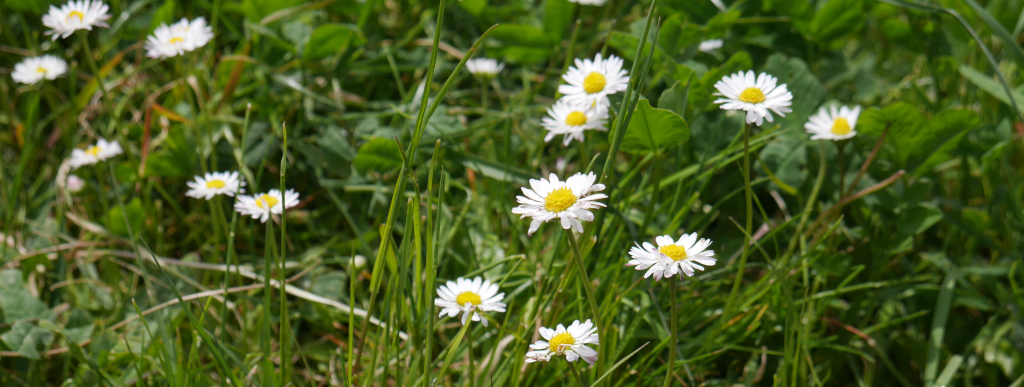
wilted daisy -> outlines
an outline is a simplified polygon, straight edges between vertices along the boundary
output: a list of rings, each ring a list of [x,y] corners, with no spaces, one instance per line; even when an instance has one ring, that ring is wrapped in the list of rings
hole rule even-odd
[[[656,237],[657,248],[646,241],[642,245],[638,244],[630,249],[629,253],[632,258],[625,266],[635,266],[637,270],[647,270],[643,278],[653,276],[656,281],[670,277],[680,272],[684,273],[688,276],[694,276],[694,269],[703,271],[705,266],[711,266],[715,265],[714,251],[705,249],[712,243],[707,239],[697,239],[697,233],[684,234],[675,242],[669,234]]]
[[[195,176],[193,181],[186,182],[189,188],[185,195],[194,198],[201,198],[209,200],[215,196],[221,194],[229,196],[234,196],[244,184],[239,178],[239,174],[236,170],[232,172],[221,172],[207,173],[203,176]]]
[[[466,62],[465,66],[470,73],[477,76],[488,77],[492,77],[496,75],[504,68],[505,64],[501,63],[494,59],[486,58],[478,58],[474,59],[471,59]]]
[[[109,142],[101,137],[95,145],[91,145],[84,150],[75,148],[72,152],[71,159],[69,163],[72,168],[78,168],[82,166],[95,164],[101,161],[106,160],[123,152],[122,148],[116,140]]]
[[[583,232],[583,227],[579,220],[593,221],[594,215],[589,209],[605,207],[603,203],[597,201],[608,197],[604,194],[591,194],[605,189],[604,184],[594,184],[597,175],[591,172],[586,175],[578,173],[569,178],[565,182],[561,182],[555,174],[551,173],[548,179],[530,179],[531,189],[522,186],[522,191],[525,196],[517,196],[517,200],[520,205],[512,209],[512,213],[521,215],[521,219],[528,217],[533,218],[527,234],[531,235],[544,223],[557,218],[564,229],[572,228],[578,232]]]
[[[75,175],[69,175],[66,184],[66,188],[72,193],[78,193],[83,189],[85,185],[85,181],[79,177]]]
[[[575,59],[575,67],[570,67],[563,78],[569,85],[559,85],[558,92],[564,95],[564,100],[582,103],[587,106],[592,106],[596,104],[611,105],[606,96],[627,90],[629,79],[628,72],[622,69],[624,63],[622,59],[613,55],[604,60],[599,52],[593,61],[589,59]]]
[[[455,282],[449,281],[438,288],[437,293],[440,298],[435,298],[435,304],[442,307],[439,317],[447,314],[451,318],[463,312],[461,323],[465,325],[470,311],[474,311],[471,321],[480,321],[485,327],[489,324],[486,319],[481,317],[481,313],[490,312],[505,312],[505,304],[501,302],[505,293],[498,293],[499,287],[480,277],[476,277],[471,280],[459,277]]]
[[[752,70],[745,73],[741,72],[724,77],[714,85],[718,92],[714,94],[726,97],[718,99],[714,103],[723,104],[720,108],[728,110],[741,110],[746,112],[746,123],[754,123],[758,126],[762,125],[764,120],[773,122],[772,112],[784,117],[788,113],[792,111],[789,107],[793,96],[787,89],[785,84],[777,86],[778,79],[763,72],[756,77]]]
[[[147,56],[151,58],[166,58],[184,54],[204,46],[214,37],[212,27],[208,26],[204,18],[200,17],[190,22],[185,18],[171,25],[162,24],[154,30],[153,35],[149,36],[146,44]]]
[[[534,350],[526,353],[526,362],[547,361],[554,356],[565,356],[567,361],[573,362],[580,358],[592,365],[598,360],[598,352],[585,344],[600,345],[597,330],[588,318],[582,325],[577,319],[567,328],[560,324],[554,329],[541,327],[539,331],[544,340],[539,340],[529,347]]]
[[[56,56],[50,55],[43,55],[45,56],[27,58],[16,64],[14,70],[11,75],[14,81],[24,84],[34,84],[44,79],[53,80],[65,73],[67,69],[67,63],[62,59]]]
[[[282,213],[284,209],[293,207],[299,203],[299,194],[290,188],[283,197],[278,189],[273,189],[266,193],[258,194],[253,196],[243,195],[238,196],[237,200],[234,206],[235,210],[243,215],[250,216],[254,219],[260,219],[264,224],[269,218],[273,214],[277,215]]]
[[[723,40],[719,39],[712,39],[710,40],[706,40],[701,42],[698,48],[701,51],[711,53],[724,45]]]
[[[604,131],[608,115],[608,107],[602,104],[590,106],[577,102],[572,102],[561,99],[548,109],[548,116],[542,120],[542,126],[549,131],[544,140],[549,142],[558,134],[564,135],[563,145],[567,146],[575,139],[580,142],[584,141],[584,130],[597,130]]]
[[[860,106],[855,106],[851,109],[846,106],[837,107],[836,105],[832,105],[828,111],[823,106],[817,114],[810,117],[809,122],[804,125],[806,131],[812,134],[811,140],[827,139],[828,140],[841,140],[851,138],[857,134],[855,129],[860,110]]]
[[[45,35],[53,35],[52,40],[68,37],[76,31],[81,29],[90,30],[94,27],[110,28],[105,22],[112,16],[107,13],[109,7],[101,1],[80,0],[70,2],[58,8],[51,5],[48,13],[41,18],[44,26],[51,28]]]

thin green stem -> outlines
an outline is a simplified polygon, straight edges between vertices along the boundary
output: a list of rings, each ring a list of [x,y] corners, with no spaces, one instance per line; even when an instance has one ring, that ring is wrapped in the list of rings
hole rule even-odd
[[[271,347],[271,314],[272,292],[271,280],[272,276],[273,246],[274,236],[273,231],[273,221],[266,223],[263,277],[264,280],[262,314],[261,344],[263,355],[263,385],[270,387],[274,386],[274,368],[271,358],[272,354]]]
[[[744,138],[743,175],[746,215],[744,240],[740,259],[737,265],[736,274],[723,315],[723,321],[728,320],[735,306],[735,299],[742,281],[749,252],[750,241],[753,219],[752,188],[750,182],[750,150],[749,143],[750,133],[753,129],[752,125],[748,124],[744,126],[743,140]]]
[[[77,34],[85,52],[86,60],[97,82],[98,88],[101,92],[101,96],[105,99],[107,98],[103,76],[96,64],[88,39],[88,31]]]
[[[667,283],[669,287],[670,299],[670,340],[668,344],[669,352],[669,359],[667,365],[667,369],[663,387],[669,387],[674,377],[674,366],[677,341],[678,341],[677,292],[677,284],[670,278]]]
[[[595,324],[597,328],[599,337],[605,333],[603,330],[604,326],[601,321],[601,316],[600,311],[597,305],[597,299],[594,293],[593,287],[585,268],[584,261],[577,242],[570,229],[565,229],[566,236],[572,249],[575,260],[575,265],[577,268],[586,293],[591,312],[594,316]],[[600,372],[601,364],[598,362],[598,375]]]
[[[571,362],[567,362],[568,365],[575,381],[577,386],[580,387],[585,387],[585,385],[582,380],[580,375],[574,364]]]
[[[281,368],[281,387],[289,383],[290,356],[289,351],[291,343],[290,327],[287,304],[287,298],[285,282],[285,262],[287,242],[286,231],[286,214],[287,210],[286,195],[286,179],[288,148],[288,134],[286,125],[282,122],[282,155],[280,171],[281,213],[281,231],[278,278],[280,303],[279,308],[279,348]]]

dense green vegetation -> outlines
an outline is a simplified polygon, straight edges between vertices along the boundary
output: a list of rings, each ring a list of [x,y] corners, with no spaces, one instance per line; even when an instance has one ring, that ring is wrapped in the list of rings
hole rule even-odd
[[[6,0],[0,11],[0,386],[244,385],[279,386],[660,386],[1024,386],[1024,51],[1024,0],[612,0],[597,6],[559,0],[326,0],[112,0],[108,25],[52,39],[42,19],[53,0]],[[543,120],[557,100],[566,69],[599,53],[623,58],[629,87],[609,96],[607,131],[587,130],[582,141],[545,140]],[[529,236],[530,221],[512,213],[530,179],[594,172],[607,195],[582,233],[563,231],[557,218]],[[749,70],[772,75],[792,93],[792,112],[759,126],[745,124],[743,112],[722,110],[715,84],[726,75]],[[695,232],[710,241],[717,263],[694,274],[655,280],[627,265],[631,246]],[[221,195],[208,200],[185,196],[194,175],[238,170],[249,194],[284,188],[299,192],[299,204],[264,222],[231,211],[236,199]],[[499,286],[507,311],[486,313],[487,326],[437,314],[438,285],[479,275]],[[596,365],[555,356],[548,362],[524,363],[541,328],[591,319],[601,337]],[[147,35],[182,18],[205,17],[215,37],[203,46],[163,60],[147,57]],[[820,108],[861,105],[852,139],[812,141],[804,126]],[[58,77],[27,84],[15,64],[46,53],[67,61],[67,72]],[[124,153],[73,169],[73,150],[87,157],[100,138],[118,142]],[[471,56],[504,62],[497,77],[473,76],[464,66]]]

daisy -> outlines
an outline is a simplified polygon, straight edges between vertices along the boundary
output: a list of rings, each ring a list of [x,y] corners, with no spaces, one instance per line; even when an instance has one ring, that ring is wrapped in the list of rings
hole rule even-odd
[[[466,62],[465,66],[471,74],[478,76],[486,77],[488,78],[496,75],[505,67],[505,63],[499,63],[497,60],[488,58],[480,58],[476,59],[471,59]]]
[[[574,138],[581,143],[584,139],[584,130],[595,130],[606,131],[606,123],[608,116],[608,107],[602,104],[598,104],[590,107],[580,103],[569,102],[563,99],[556,102],[548,111],[549,117],[545,117],[542,121],[543,127],[549,131],[544,140],[549,141],[559,134],[564,134],[563,145],[568,146]]]
[[[609,0],[569,0],[570,2],[579,4],[584,5],[600,6],[605,4]]]
[[[451,318],[462,312],[462,324],[465,325],[470,311],[474,311],[471,321],[481,321],[484,327],[488,326],[488,321],[479,314],[483,312],[505,312],[506,305],[502,301],[505,293],[498,293],[499,287],[480,277],[476,277],[471,280],[459,277],[455,282],[449,281],[438,288],[437,293],[440,298],[435,298],[435,304],[442,307],[439,317],[447,314]]]
[[[78,193],[83,189],[85,185],[85,181],[79,177],[75,175],[69,175],[66,184],[66,188],[72,193]]]
[[[229,196],[233,196],[245,185],[239,178],[238,171],[232,172],[221,172],[207,173],[203,176],[195,176],[193,181],[186,182],[189,188],[185,195],[194,198],[202,198],[209,200],[215,196],[221,194]]]
[[[607,198],[605,194],[591,194],[605,189],[604,184],[594,184],[597,176],[592,172],[586,175],[578,173],[569,178],[564,182],[560,182],[556,174],[550,174],[549,179],[530,179],[531,189],[522,186],[522,192],[527,196],[517,196],[517,200],[521,205],[512,209],[512,213],[521,215],[521,219],[528,217],[533,218],[527,235],[532,235],[542,224],[557,218],[564,229],[572,228],[578,232],[583,232],[583,227],[579,220],[593,221],[594,215],[588,210],[606,206],[602,203],[596,201]]]
[[[752,70],[745,73],[741,72],[724,77],[714,85],[718,92],[714,94],[726,97],[718,99],[714,103],[723,104],[721,108],[727,110],[741,110],[746,112],[746,123],[756,123],[757,127],[762,125],[764,120],[773,122],[772,111],[783,117],[792,110],[788,107],[791,106],[792,95],[787,89],[786,85],[777,86],[778,79],[763,72],[757,78]]]
[[[77,30],[85,29],[91,31],[93,27],[99,27],[110,28],[106,21],[112,16],[107,13],[109,7],[101,1],[80,0],[69,2],[59,8],[50,5],[48,14],[42,17],[42,22],[44,26],[51,28],[45,35],[53,35],[52,40],[56,41],[58,37],[67,38]]]
[[[563,99],[582,103],[588,105],[602,104],[607,107],[611,104],[606,96],[627,90],[629,79],[628,72],[622,69],[624,63],[622,59],[613,55],[604,60],[599,52],[593,61],[586,59],[575,59],[575,67],[570,67],[563,78],[569,85],[559,85],[558,92],[564,95]]]
[[[547,361],[554,356],[565,356],[567,361],[573,362],[580,358],[592,366],[598,358],[598,352],[585,344],[599,345],[599,339],[596,328],[589,319],[581,324],[577,319],[567,328],[560,324],[554,329],[541,327],[539,333],[544,338],[529,346],[534,350],[527,353],[525,362],[530,363],[538,361]]]
[[[855,106],[851,109],[846,106],[842,106],[837,109],[837,105],[832,105],[828,111],[823,106],[818,113],[810,117],[809,122],[805,124],[805,130],[812,134],[811,140],[827,139],[830,140],[841,140],[851,138],[857,134],[855,129],[860,110],[860,106]]]
[[[289,208],[293,207],[299,203],[299,194],[290,188],[283,197],[278,189],[273,189],[266,193],[258,194],[253,196],[243,195],[238,196],[237,200],[234,207],[240,214],[250,216],[254,219],[259,219],[263,224],[267,221],[271,214],[281,214],[284,208]]]
[[[44,79],[53,80],[65,73],[67,69],[67,63],[62,59],[56,56],[50,55],[43,55],[45,56],[27,58],[15,65],[14,71],[10,75],[16,82],[24,84],[34,84]]]
[[[101,137],[95,145],[89,146],[84,150],[75,148],[71,155],[70,166],[77,169],[82,166],[95,164],[101,161],[106,160],[123,152],[122,148],[116,140],[109,142]]]
[[[630,249],[629,253],[632,258],[625,266],[635,266],[637,270],[647,270],[643,278],[653,276],[656,281],[662,278],[669,278],[681,271],[692,278],[695,269],[703,271],[705,266],[711,266],[715,265],[714,251],[705,249],[712,243],[707,239],[697,239],[697,233],[682,235],[675,243],[670,235],[656,237],[657,248],[649,243],[638,244]]]
[[[159,59],[172,57],[183,54],[205,46],[214,36],[212,27],[208,26],[204,18],[200,17],[190,22],[184,17],[178,22],[171,25],[161,24],[146,41],[147,57]]]
[[[698,48],[699,50],[704,52],[711,53],[717,49],[723,47],[723,40],[719,39],[712,39],[710,40],[706,40],[701,42]]]

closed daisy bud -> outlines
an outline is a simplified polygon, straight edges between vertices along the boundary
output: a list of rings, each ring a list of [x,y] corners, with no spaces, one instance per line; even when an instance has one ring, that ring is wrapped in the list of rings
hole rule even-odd
[[[657,247],[647,242],[635,246],[630,249],[629,253],[632,258],[625,266],[635,266],[637,270],[648,270],[643,277],[647,278],[653,276],[656,281],[673,276],[680,272],[692,277],[696,270],[704,271],[704,266],[713,266],[716,262],[713,250],[706,250],[712,242],[707,239],[699,239],[696,233],[684,234],[676,241],[669,235],[660,236],[656,238]]]
[[[599,345],[599,338],[596,328],[589,319],[582,323],[576,320],[568,328],[559,323],[555,329],[541,327],[539,333],[544,340],[539,340],[529,346],[534,351],[527,352],[525,362],[530,363],[540,361],[549,361],[551,357],[564,356],[568,362],[573,362],[581,358],[592,366],[598,360],[598,352],[585,344]]]

